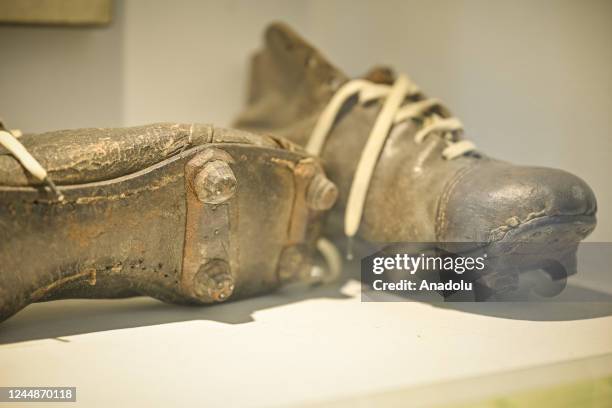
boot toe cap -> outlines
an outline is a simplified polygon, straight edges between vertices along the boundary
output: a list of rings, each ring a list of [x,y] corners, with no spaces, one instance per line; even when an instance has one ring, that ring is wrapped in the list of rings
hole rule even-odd
[[[565,171],[547,168],[515,166],[499,162],[486,162],[471,169],[449,187],[447,196],[439,204],[439,240],[450,242],[488,242],[502,240],[507,232],[536,220],[541,224],[548,218],[552,222],[568,222],[582,216],[594,225],[597,206],[595,195],[591,189],[582,179]]]

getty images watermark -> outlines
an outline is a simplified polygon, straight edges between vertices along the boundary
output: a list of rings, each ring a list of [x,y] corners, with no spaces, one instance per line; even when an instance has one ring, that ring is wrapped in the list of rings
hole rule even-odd
[[[462,275],[467,272],[483,271],[487,268],[485,262],[487,254],[475,257],[445,256],[433,256],[422,254],[415,256],[405,253],[386,256],[375,256],[372,261],[372,273],[379,276],[386,272],[404,272],[412,277],[418,272],[453,272],[458,275]],[[374,290],[383,291],[455,291],[473,291],[473,282],[460,279],[443,282],[424,279],[419,281],[408,279],[403,279],[393,282],[386,281],[382,279],[375,279],[372,283]]]
[[[556,246],[528,243],[516,243],[491,245],[471,242],[457,243],[401,243],[381,245],[370,250],[370,255],[361,259],[362,301],[396,301],[425,300],[450,302],[481,301],[569,301],[612,302],[612,243],[583,243],[572,246]]]

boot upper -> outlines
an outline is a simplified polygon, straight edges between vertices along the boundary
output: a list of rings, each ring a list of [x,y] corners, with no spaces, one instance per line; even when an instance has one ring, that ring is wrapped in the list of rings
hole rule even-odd
[[[400,122],[392,127],[378,160],[368,190],[358,235],[368,241],[385,242],[412,241],[491,242],[502,238],[507,231],[537,218],[564,216],[594,216],[596,209],[595,196],[587,184],[576,176],[560,170],[513,165],[490,158],[480,152],[449,159],[442,157],[446,145],[444,132],[434,132],[418,143],[414,138],[428,119],[421,117]],[[265,47],[253,57],[248,105],[235,123],[239,127],[282,136],[303,145],[307,143],[321,113],[347,77],[309,44],[284,24],[274,24],[267,29]],[[337,116],[321,154],[329,176],[339,187],[339,200],[329,221],[331,235],[341,235],[343,215],[357,164],[382,104],[381,100],[363,104],[349,99]],[[392,83],[392,72],[379,69],[368,75],[371,80]]]

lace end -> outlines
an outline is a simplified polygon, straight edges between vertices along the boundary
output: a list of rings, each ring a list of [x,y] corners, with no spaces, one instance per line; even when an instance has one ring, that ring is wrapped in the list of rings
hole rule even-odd
[[[61,202],[64,201],[65,197],[64,196],[59,190],[55,184],[49,177],[45,177],[44,181],[46,182],[48,186],[55,195],[56,195],[57,201]]]
[[[347,242],[346,255],[346,259],[350,261],[354,259],[353,248],[354,241],[354,237],[352,236],[348,236]]]

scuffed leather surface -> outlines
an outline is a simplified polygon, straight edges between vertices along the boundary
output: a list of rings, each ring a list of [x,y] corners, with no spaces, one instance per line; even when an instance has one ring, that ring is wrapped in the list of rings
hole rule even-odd
[[[597,208],[595,195],[588,185],[581,179],[565,171],[539,167],[517,166],[499,161],[483,160],[449,186],[448,190],[441,200],[438,224],[438,235],[440,240],[450,242],[470,241],[487,242],[497,241],[502,238],[508,227],[515,228],[536,218],[566,216],[594,216]]]
[[[123,128],[98,128],[63,130],[34,134],[23,135],[19,140],[47,171],[57,185],[67,185],[93,182],[120,177],[150,166],[192,147],[212,142],[245,143],[261,146],[278,147],[279,143],[270,137],[257,137],[247,132],[218,128],[205,124],[158,123],[149,125]],[[14,157],[4,148],[0,146],[0,185],[11,186],[24,186],[41,183],[31,177]]]

